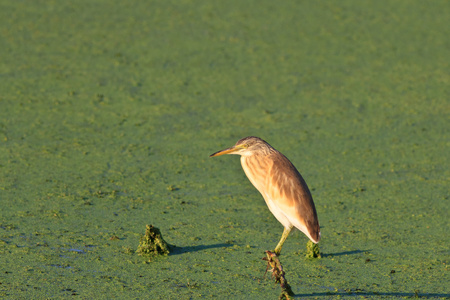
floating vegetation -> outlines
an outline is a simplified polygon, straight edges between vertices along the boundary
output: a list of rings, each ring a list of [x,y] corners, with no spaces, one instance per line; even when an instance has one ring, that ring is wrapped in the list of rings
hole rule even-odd
[[[120,239],[117,235],[113,235],[108,239],[113,240],[120,240]]]
[[[138,248],[137,253],[142,256],[166,255],[170,254],[170,247],[165,241],[162,237],[160,230],[152,225],[146,225],[146,231],[144,235],[140,239]]]
[[[306,257],[311,258],[321,258],[320,249],[318,244],[316,244],[309,240],[307,243],[307,250]]]

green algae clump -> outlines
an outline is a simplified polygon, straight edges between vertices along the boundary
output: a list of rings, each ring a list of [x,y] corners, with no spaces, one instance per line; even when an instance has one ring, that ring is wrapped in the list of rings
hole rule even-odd
[[[307,250],[306,257],[309,258],[321,258],[320,249],[318,244],[316,244],[309,240],[307,243]]]
[[[170,246],[165,241],[162,237],[160,230],[152,225],[146,225],[146,231],[144,235],[140,239],[138,248],[137,253],[142,256],[166,255],[170,254]]]

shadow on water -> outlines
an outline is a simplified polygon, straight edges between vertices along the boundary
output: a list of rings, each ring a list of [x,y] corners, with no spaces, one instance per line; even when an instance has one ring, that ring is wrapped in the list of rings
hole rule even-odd
[[[232,246],[231,244],[221,243],[219,244],[204,245],[190,246],[182,247],[171,245],[170,244],[171,249],[171,253],[168,255],[176,255],[193,252],[216,248],[228,247]]]
[[[355,250],[353,251],[349,251],[337,253],[321,253],[322,257],[329,257],[336,256],[349,255],[363,253],[372,251],[370,250]]]
[[[413,293],[401,292],[395,293],[391,292],[385,293],[361,292],[325,292],[323,293],[296,294],[292,297],[294,298],[315,297],[325,296],[323,297],[328,297],[332,296],[341,297],[347,296],[348,297],[373,296],[381,296],[402,297],[425,298],[449,298],[450,294],[438,293],[426,293],[422,294],[418,292],[419,293]]]

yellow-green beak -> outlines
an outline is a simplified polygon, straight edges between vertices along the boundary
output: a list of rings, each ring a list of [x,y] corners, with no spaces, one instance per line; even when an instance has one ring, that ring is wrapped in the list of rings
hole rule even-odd
[[[220,156],[226,154],[230,154],[237,151],[241,149],[240,147],[232,146],[232,147],[222,150],[221,150],[210,155],[210,157]]]

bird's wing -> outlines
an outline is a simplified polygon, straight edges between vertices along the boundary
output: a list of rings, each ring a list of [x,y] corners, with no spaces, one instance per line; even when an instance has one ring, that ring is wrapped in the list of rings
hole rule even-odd
[[[320,230],[315,206],[310,192],[306,183],[298,171],[290,161],[282,153],[278,152],[269,155],[273,163],[268,174],[266,185],[267,189],[266,192],[269,197],[275,201],[279,209],[281,210],[294,226],[306,234],[313,242],[317,243],[320,238]]]

